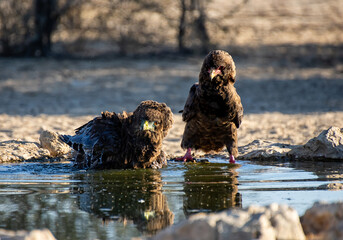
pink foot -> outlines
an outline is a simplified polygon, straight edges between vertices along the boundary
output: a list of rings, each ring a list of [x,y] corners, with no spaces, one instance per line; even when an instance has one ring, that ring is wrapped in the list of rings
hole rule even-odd
[[[233,164],[235,163],[235,159],[233,155],[230,154],[229,162]]]
[[[195,161],[192,156],[191,152],[191,148],[188,148],[186,154],[182,157],[176,158],[175,161],[181,161],[186,162],[188,161],[193,162]]]

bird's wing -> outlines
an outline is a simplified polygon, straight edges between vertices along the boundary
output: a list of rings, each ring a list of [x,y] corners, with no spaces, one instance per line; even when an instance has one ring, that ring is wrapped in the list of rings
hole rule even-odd
[[[236,126],[238,129],[240,126],[242,121],[243,115],[243,108],[240,97],[237,93],[235,89],[233,87],[229,93],[231,96],[230,100],[227,103],[228,117],[229,121],[233,122]]]
[[[97,151],[109,151],[116,148],[120,142],[121,122],[118,117],[115,113],[104,112],[101,117],[97,117],[80,127],[75,130],[76,134],[73,136],[62,136],[62,140],[72,147],[75,150],[81,153],[94,157],[97,153]]]
[[[198,105],[197,93],[196,93],[199,86],[198,83],[195,83],[190,89],[189,94],[184,107],[182,115],[183,121],[187,122],[191,119],[193,118],[197,111]]]
[[[76,129],[75,132],[76,133],[74,136],[68,135],[60,135],[60,139],[67,144],[72,148],[78,152],[82,154],[85,154],[85,149],[87,153],[87,149],[90,148],[86,146],[92,146],[93,144],[91,140],[92,139],[94,139],[90,137],[91,130],[93,125],[96,120],[96,118]],[[83,148],[85,147],[86,149]]]
[[[237,110],[234,120],[234,122],[237,128],[239,128],[241,124],[243,116],[243,107],[241,103],[240,103],[238,107],[237,106]]]

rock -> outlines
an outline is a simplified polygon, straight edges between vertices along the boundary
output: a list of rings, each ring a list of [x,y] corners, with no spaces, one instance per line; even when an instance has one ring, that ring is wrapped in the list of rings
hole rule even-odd
[[[37,143],[18,140],[12,140],[8,141],[0,142],[0,162],[19,161],[44,158],[49,156],[49,151],[45,149],[40,148],[39,144]]]
[[[307,160],[343,160],[343,128],[334,127],[330,127],[329,129],[322,132],[316,137],[311,139],[304,145],[299,146],[272,142],[263,140],[256,140],[245,146],[239,147],[239,155],[236,159],[263,160],[275,160],[284,159]]]
[[[245,209],[234,209],[220,213],[204,214],[197,214],[182,222],[177,225],[173,226],[158,233],[153,239],[157,240],[162,239],[174,240],[179,239],[241,239],[239,240],[250,239],[305,239],[305,236],[303,232],[297,212],[293,209],[284,205],[272,204],[266,207],[252,206]]]
[[[301,218],[301,223],[303,227],[305,233],[308,239],[315,239],[330,240],[343,239],[343,201],[338,203],[333,203],[329,204],[321,203],[316,203],[309,209],[305,213]]]
[[[3,240],[56,240],[52,233],[47,229],[37,230],[32,230],[31,232],[23,231],[15,231],[0,229],[0,239]]]
[[[212,226],[207,221],[200,219],[194,219],[187,222],[182,222],[174,227],[168,228],[165,230],[163,230],[156,235],[153,239],[170,240],[190,240],[194,239],[201,240],[208,240],[215,239],[216,233],[216,229]],[[205,214],[197,214],[203,217],[205,217]]]
[[[69,146],[59,140],[58,134],[53,132],[47,131],[43,131],[40,136],[41,147],[38,143],[19,140],[12,140],[0,142],[0,162],[19,161],[29,160],[34,159],[40,159],[44,158],[61,156],[65,154],[70,152]]]
[[[318,189],[333,190],[331,191],[343,190],[343,184],[338,182],[332,182],[334,183],[324,184],[319,186]]]
[[[239,155],[236,159],[247,159],[251,160],[256,159],[282,159],[287,157],[287,153],[294,148],[294,145],[285,144],[279,143],[275,143],[270,141],[262,140],[255,140],[249,144],[242,147],[239,147]]]
[[[70,152],[70,147],[59,139],[59,135],[56,133],[51,131],[45,130],[40,134],[40,138],[39,138],[41,146],[46,149],[49,150],[50,154],[52,157],[56,157],[61,156]]]
[[[291,150],[288,154],[291,158],[295,159],[314,160],[343,160],[343,128],[331,127],[327,130],[323,131],[316,137],[309,140],[305,145],[297,147]]]

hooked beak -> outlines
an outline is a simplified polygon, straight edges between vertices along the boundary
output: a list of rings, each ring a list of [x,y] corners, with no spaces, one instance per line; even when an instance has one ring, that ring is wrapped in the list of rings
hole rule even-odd
[[[221,73],[221,71],[218,67],[218,69],[211,68],[208,72],[210,75],[211,80],[217,76],[217,75]]]

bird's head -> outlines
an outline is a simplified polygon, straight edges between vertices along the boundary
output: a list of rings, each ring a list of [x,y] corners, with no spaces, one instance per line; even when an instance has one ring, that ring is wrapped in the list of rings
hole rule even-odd
[[[234,83],[236,75],[235,64],[230,54],[225,51],[219,50],[214,50],[209,53],[205,58],[199,76],[199,81],[201,85],[216,85],[214,86],[222,85],[226,85],[230,83]]]
[[[165,103],[160,103],[150,100],[146,101],[143,101],[137,108],[133,113],[133,123],[135,127],[137,135],[146,138],[152,138],[153,141],[160,139],[161,141],[167,134],[169,129],[171,128],[173,121],[172,113],[170,109]]]

